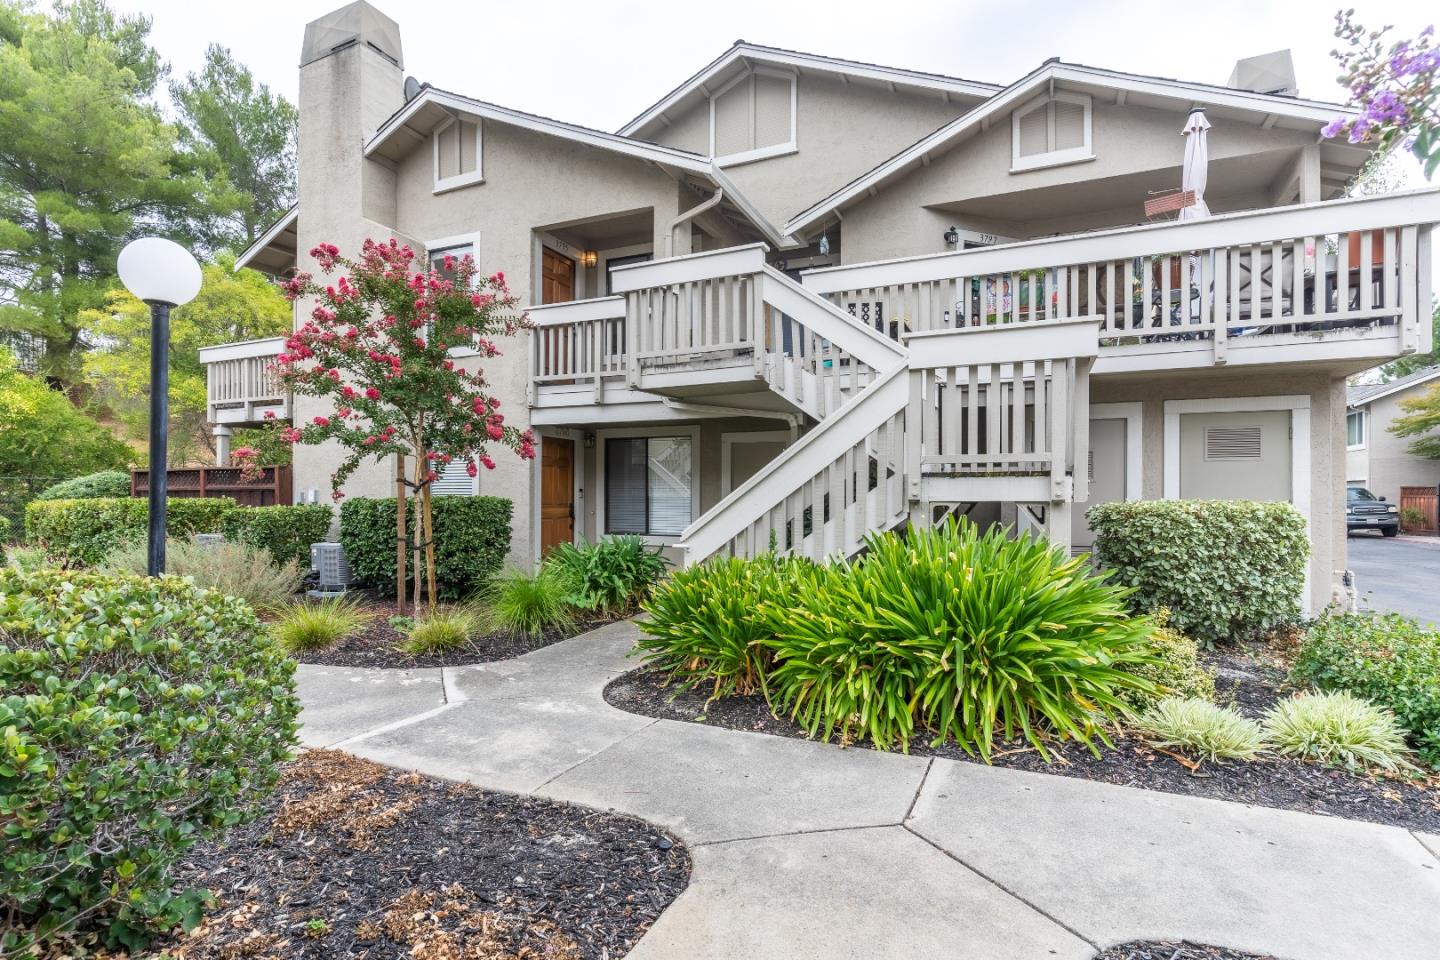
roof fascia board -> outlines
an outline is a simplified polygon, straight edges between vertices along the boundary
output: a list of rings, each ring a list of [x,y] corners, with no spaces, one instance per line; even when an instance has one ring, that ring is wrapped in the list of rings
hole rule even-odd
[[[1347,402],[1347,408],[1356,409],[1369,405],[1375,401],[1428,383],[1440,377],[1440,367],[1438,367],[1425,376],[1402,383],[1387,384],[1388,389],[1368,394],[1357,400]]]
[[[786,234],[793,234],[806,228],[819,218],[879,186],[884,180],[955,137],[1014,105],[1039,87],[1058,80],[1076,83],[1099,83],[1129,93],[1145,93],[1219,106],[1233,107],[1261,114],[1272,114],[1326,123],[1340,115],[1353,114],[1354,110],[1341,106],[1168,80],[1159,80],[1054,62],[1043,66],[973,109],[887,160],[851,183],[813,205],[784,225]]]
[[[741,60],[783,65],[798,70],[809,69],[837,73],[843,76],[876,80],[918,88],[987,98],[1003,88],[996,85],[950,78],[877,65],[862,64],[844,60],[747,44],[737,44],[620,129],[620,135],[629,136],[646,127],[696,90],[702,88],[716,76]]]
[[[299,213],[299,205],[297,202],[263,234],[245,249],[236,259],[234,269],[237,271],[244,268],[279,235],[297,222]]]
[[[558,121],[527,114],[431,88],[423,92],[375,133],[364,147],[364,155],[369,157],[425,105],[433,103],[445,108],[585,144],[696,173],[708,174],[711,166],[704,158],[671,148],[639,142],[617,135],[588,130]]]

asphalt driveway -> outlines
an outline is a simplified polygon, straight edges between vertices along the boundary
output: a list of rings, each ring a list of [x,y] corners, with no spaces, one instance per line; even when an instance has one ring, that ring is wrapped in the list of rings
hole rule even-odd
[[[1399,613],[1440,626],[1440,542],[1417,542],[1401,538],[1385,539],[1377,533],[1362,532],[1348,537],[1348,568],[1354,572],[1362,609]]]

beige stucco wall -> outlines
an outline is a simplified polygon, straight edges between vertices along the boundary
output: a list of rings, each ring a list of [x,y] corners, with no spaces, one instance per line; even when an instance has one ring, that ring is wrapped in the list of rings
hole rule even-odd
[[[1405,415],[1398,402],[1405,398],[1423,396],[1433,384],[1421,384],[1409,390],[1377,399],[1366,407],[1370,415],[1367,424],[1367,445],[1364,451],[1351,452],[1351,457],[1358,453],[1368,460],[1368,474],[1364,485],[1374,493],[1397,505],[1400,501],[1400,489],[1405,486],[1435,486],[1440,483],[1440,461],[1417,458],[1407,451],[1413,438],[1396,437],[1388,428],[1396,418]]]
[[[1180,133],[1185,113],[1097,102],[1093,103],[1093,160],[1011,174],[1012,136],[1008,116],[880,191],[845,212],[843,261],[850,263],[944,251],[942,234],[949,224],[1017,239],[1142,221],[1144,195],[1136,195],[1129,204],[1100,203],[1097,209],[1056,215],[1045,204],[1017,199],[1014,209],[978,218],[931,208],[1020,192],[1104,180],[1175,167],[1177,188],[1184,143]],[[1302,147],[1315,143],[1313,134],[1232,122],[1213,126],[1207,138],[1211,164],[1264,152],[1283,151],[1290,162]],[[1236,193],[1212,175],[1207,200],[1215,212],[1267,205],[1270,199],[1252,188]]]
[[[845,83],[835,76],[807,73],[797,78],[797,153],[726,167],[725,172],[772,223],[781,224],[809,206],[964,112],[966,108],[958,102],[948,102],[941,94],[889,89],[859,82]],[[660,143],[709,155],[709,105],[708,100],[678,116],[655,136]]]
[[[1100,377],[1092,380],[1091,403],[1142,402],[1142,498],[1159,499],[1164,495],[1164,403],[1168,400],[1301,395],[1309,397],[1311,434],[1310,453],[1310,497],[1308,508],[1313,550],[1311,565],[1311,608],[1317,611],[1329,603],[1339,575],[1346,565],[1344,506],[1345,487],[1344,378],[1324,371],[1266,370],[1263,375],[1214,372],[1121,380]]]

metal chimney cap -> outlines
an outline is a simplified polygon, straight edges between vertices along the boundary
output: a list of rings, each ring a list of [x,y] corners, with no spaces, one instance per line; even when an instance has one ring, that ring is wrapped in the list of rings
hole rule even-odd
[[[318,18],[306,25],[300,67],[305,66],[353,44],[365,44],[385,56],[403,69],[403,58],[399,25],[365,0],[356,1]]]

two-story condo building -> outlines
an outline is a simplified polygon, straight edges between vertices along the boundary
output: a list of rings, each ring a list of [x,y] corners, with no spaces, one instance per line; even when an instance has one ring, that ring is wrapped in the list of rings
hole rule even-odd
[[[434,258],[470,252],[485,272],[504,271],[536,323],[485,371],[514,421],[523,410],[542,440],[536,463],[507,458],[475,480],[458,469],[441,480],[441,493],[500,493],[516,503],[513,561],[525,564],[557,542],[634,532],[670,548],[681,563],[772,548],[823,557],[854,553],[866,532],[958,513],[1039,530],[1078,549],[1090,544],[1085,507],[1113,499],[1235,497],[1291,501],[1309,520],[1313,546],[1308,605],[1326,604],[1345,565],[1345,376],[1429,345],[1431,224],[1440,217],[1440,191],[1345,200],[1344,191],[1370,151],[1319,135],[1341,108],[1291,95],[1144,76],[1050,60],[1005,87],[738,42],[613,134],[530,114],[406,79],[398,26],[362,1],[307,26],[300,68],[299,203],[240,259],[275,274],[314,267],[304,252],[323,240],[353,252],[365,237],[397,237]],[[262,373],[277,341],[207,348],[216,433],[274,412],[309,420],[308,399],[283,396]],[[1191,219],[1146,220],[1146,203],[1178,189],[1193,111],[1205,111],[1208,183]],[[295,489],[326,494],[334,451],[296,449]],[[350,478],[348,494],[388,495],[394,467],[380,463]]]

